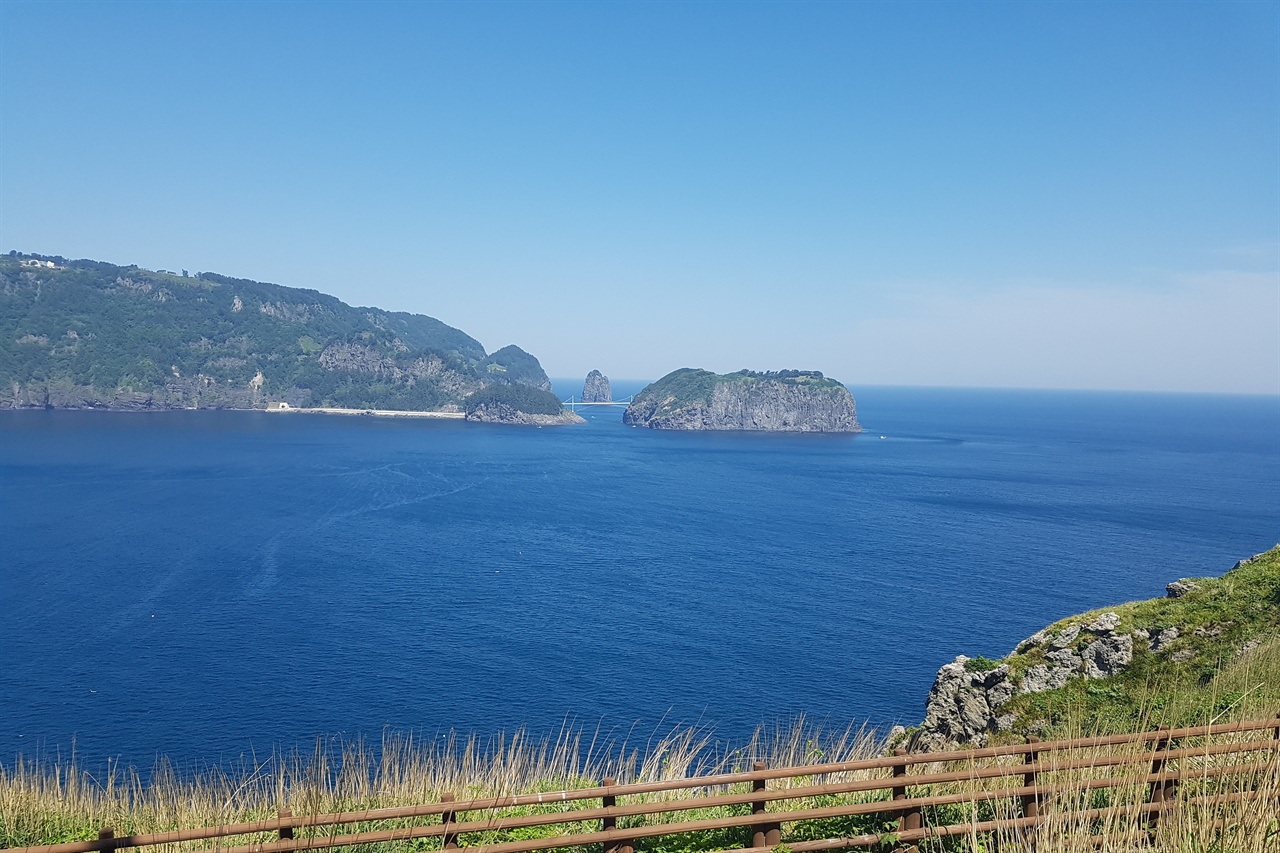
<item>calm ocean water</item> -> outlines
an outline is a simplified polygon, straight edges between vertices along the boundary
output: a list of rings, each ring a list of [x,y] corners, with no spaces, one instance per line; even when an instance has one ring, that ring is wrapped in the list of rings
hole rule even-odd
[[[1179,575],[1215,574],[1280,540],[1280,398],[854,388],[867,433],[857,437],[662,433],[623,427],[619,409],[596,411],[584,427],[534,430],[425,421],[248,413],[0,412],[0,760],[75,751],[87,764],[111,756],[146,768],[160,752],[183,764],[216,762],[326,736],[379,736],[385,728],[433,736],[442,730],[557,729],[567,717],[591,728],[646,731],[676,722],[699,723],[730,739],[801,712],[832,724],[918,722],[935,669],[959,653],[999,656],[1052,619],[1110,603],[1154,596]]]

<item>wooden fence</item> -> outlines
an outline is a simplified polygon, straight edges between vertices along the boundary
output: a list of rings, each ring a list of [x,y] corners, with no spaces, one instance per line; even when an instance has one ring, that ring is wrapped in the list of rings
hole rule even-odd
[[[607,778],[597,787],[456,801],[449,793],[433,804],[298,816],[282,810],[277,817],[256,822],[128,836],[104,828],[96,840],[5,850],[0,853],[86,853],[163,845],[225,853],[276,853],[416,841],[415,849],[466,849],[468,853],[519,853],[594,845],[606,853],[632,853],[649,838],[737,829],[749,853],[766,853],[784,844],[795,853],[863,847],[909,847],[925,839],[996,832],[1026,840],[1064,825],[1115,827],[1123,823],[1130,833],[1147,834],[1174,809],[1241,805],[1250,810],[1280,810],[1280,717],[1269,720],[1151,731],[1103,737],[1027,743],[943,753],[896,753],[875,759],[774,768],[758,764],[750,771],[624,785]],[[854,817],[889,824],[880,831],[812,839],[814,826],[829,827],[834,818],[855,826]]]

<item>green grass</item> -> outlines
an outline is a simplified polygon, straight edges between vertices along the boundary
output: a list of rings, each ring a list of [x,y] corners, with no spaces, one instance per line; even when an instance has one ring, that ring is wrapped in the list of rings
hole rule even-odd
[[[1178,628],[1179,637],[1157,652],[1136,640],[1132,664],[1115,676],[1099,680],[1072,679],[1063,689],[1018,696],[1000,710],[1015,714],[1014,735],[1036,734],[1053,737],[1066,730],[1125,731],[1164,725],[1179,726],[1206,722],[1205,718],[1236,711],[1253,715],[1271,713],[1280,706],[1280,548],[1275,548],[1219,577],[1195,579],[1199,587],[1180,598],[1160,598],[1107,607],[1062,620],[1046,629],[1051,637],[1072,626],[1087,624],[1104,613],[1113,612],[1120,617],[1119,632],[1147,631],[1153,639],[1164,629]],[[1044,649],[1037,648],[1005,658],[1015,678],[1044,659]],[[1082,634],[1073,645],[1078,646],[1090,641]]]

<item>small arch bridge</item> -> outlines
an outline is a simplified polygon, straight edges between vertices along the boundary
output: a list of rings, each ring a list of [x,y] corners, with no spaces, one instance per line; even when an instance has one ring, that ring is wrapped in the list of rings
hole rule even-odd
[[[574,411],[579,407],[626,407],[633,401],[634,395],[624,400],[606,402],[586,402],[579,400],[572,396],[566,400],[562,401],[563,405]]]

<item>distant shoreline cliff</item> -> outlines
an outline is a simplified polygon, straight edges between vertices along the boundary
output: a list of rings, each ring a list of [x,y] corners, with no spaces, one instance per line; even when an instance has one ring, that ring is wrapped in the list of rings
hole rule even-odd
[[[705,370],[685,368],[673,372],[648,386],[635,396],[624,414],[623,423],[655,429],[682,430],[722,430],[860,433],[853,396],[842,384],[815,371],[741,372],[719,375]]]
[[[462,414],[475,394],[506,385],[550,393],[551,385],[537,358],[512,345],[488,354],[476,339],[430,316],[351,306],[320,292],[207,273],[180,273],[14,252],[0,256],[0,321],[10,331],[0,339],[0,409],[97,409],[138,411],[180,409],[263,409],[274,402],[296,409],[423,411]],[[532,401],[537,414],[546,414],[547,400],[516,394],[504,403]]]

